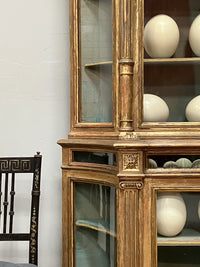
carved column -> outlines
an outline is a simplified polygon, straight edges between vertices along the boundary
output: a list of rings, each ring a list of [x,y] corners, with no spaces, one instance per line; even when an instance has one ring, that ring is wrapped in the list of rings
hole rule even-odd
[[[133,26],[132,19],[131,15],[133,15],[133,0],[121,0],[120,5],[120,31],[119,29],[120,35],[120,62],[119,60],[120,68],[120,131],[133,131],[133,107],[132,109],[133,103],[133,68],[134,64],[133,59],[133,55],[132,38],[133,34],[132,30]]]
[[[120,236],[118,242],[118,259],[119,267],[136,267],[140,266],[139,257],[139,228],[138,224],[139,220],[139,190],[143,187],[143,183],[140,181],[134,181],[126,182],[120,182],[119,199],[119,212],[120,216],[118,216],[118,229]]]

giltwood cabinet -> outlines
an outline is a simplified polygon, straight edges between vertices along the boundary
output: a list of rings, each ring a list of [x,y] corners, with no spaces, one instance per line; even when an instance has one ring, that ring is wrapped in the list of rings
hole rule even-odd
[[[191,267],[200,266],[200,121],[200,102],[192,106],[193,117],[187,115],[187,109],[190,103],[200,95],[200,57],[193,51],[189,36],[192,23],[198,17],[200,10],[200,2],[196,0],[70,0],[71,88],[71,128],[68,138],[57,141],[62,146],[63,216],[63,267]],[[174,20],[179,34],[176,48],[171,56],[150,56],[144,40],[146,25],[157,15],[164,15]],[[158,97],[168,110],[167,119],[159,119],[164,109],[163,104],[144,100],[147,95]],[[158,31],[156,36],[150,35],[156,39],[167,37],[166,42],[172,37],[173,30],[162,36]],[[147,120],[145,113],[147,108]]]

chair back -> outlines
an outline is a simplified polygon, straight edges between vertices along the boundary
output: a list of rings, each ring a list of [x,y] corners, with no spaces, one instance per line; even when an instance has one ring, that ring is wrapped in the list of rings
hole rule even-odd
[[[42,157],[39,152],[33,157],[8,157],[0,158],[0,221],[1,225],[0,234],[0,241],[29,241],[29,263],[37,265],[38,263],[38,223],[39,207],[40,187],[41,167],[41,163]],[[20,179],[19,173],[32,173],[32,190],[31,194],[30,231],[28,232],[17,233],[13,232],[14,227],[15,203],[15,195],[17,195],[17,192],[15,192],[15,185],[16,179]],[[29,175],[26,176],[30,178]]]

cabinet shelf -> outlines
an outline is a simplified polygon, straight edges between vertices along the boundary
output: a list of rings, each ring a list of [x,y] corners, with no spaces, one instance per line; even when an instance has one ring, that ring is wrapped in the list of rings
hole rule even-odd
[[[95,67],[107,65],[112,65],[112,61],[106,61],[104,62],[97,62],[85,64],[85,66],[86,68]]]
[[[76,226],[81,227],[83,227],[91,229],[105,233],[112,236],[116,237],[116,233],[114,232],[115,231],[110,229],[109,224],[102,220],[88,220],[80,219],[76,221]]]
[[[192,229],[184,229],[178,236],[172,237],[166,237],[158,236],[157,241],[158,246],[200,246],[200,232]]]
[[[200,64],[200,57],[193,57],[189,58],[168,58],[152,59],[153,58],[149,59],[144,59],[144,63],[147,64]]]

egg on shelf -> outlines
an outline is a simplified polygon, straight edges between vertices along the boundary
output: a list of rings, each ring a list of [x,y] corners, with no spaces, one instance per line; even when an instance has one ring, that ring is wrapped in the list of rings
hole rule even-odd
[[[198,15],[194,20],[191,25],[189,33],[189,40],[190,46],[194,54],[199,57],[200,55],[200,15]]]
[[[189,159],[185,158],[181,158],[177,160],[176,163],[179,169],[180,168],[191,168],[192,167],[192,163]]]
[[[169,110],[168,106],[164,100],[160,97],[156,95],[152,94],[144,94],[143,103],[143,121],[146,122],[165,122],[168,120],[169,114]]]
[[[163,166],[163,168],[178,168],[178,166],[176,162],[174,161],[167,161],[169,162],[165,162]]]
[[[150,19],[145,26],[144,31],[144,46],[145,50],[150,57],[155,58],[170,58],[175,52],[179,43],[179,35],[180,37],[179,29],[176,23],[170,16],[163,14],[159,14]]]
[[[183,229],[185,225],[186,221],[187,214],[186,207],[185,203],[180,193],[168,192],[159,192],[157,195],[157,230],[158,234],[168,237],[170,237],[178,235]]]
[[[196,159],[198,160],[193,161],[191,168],[200,168],[200,159]]]
[[[148,160],[148,168],[153,169],[158,167],[156,161],[150,158]]]
[[[187,104],[185,112],[185,115],[188,121],[193,122],[200,122],[200,95],[199,95],[195,97]]]

